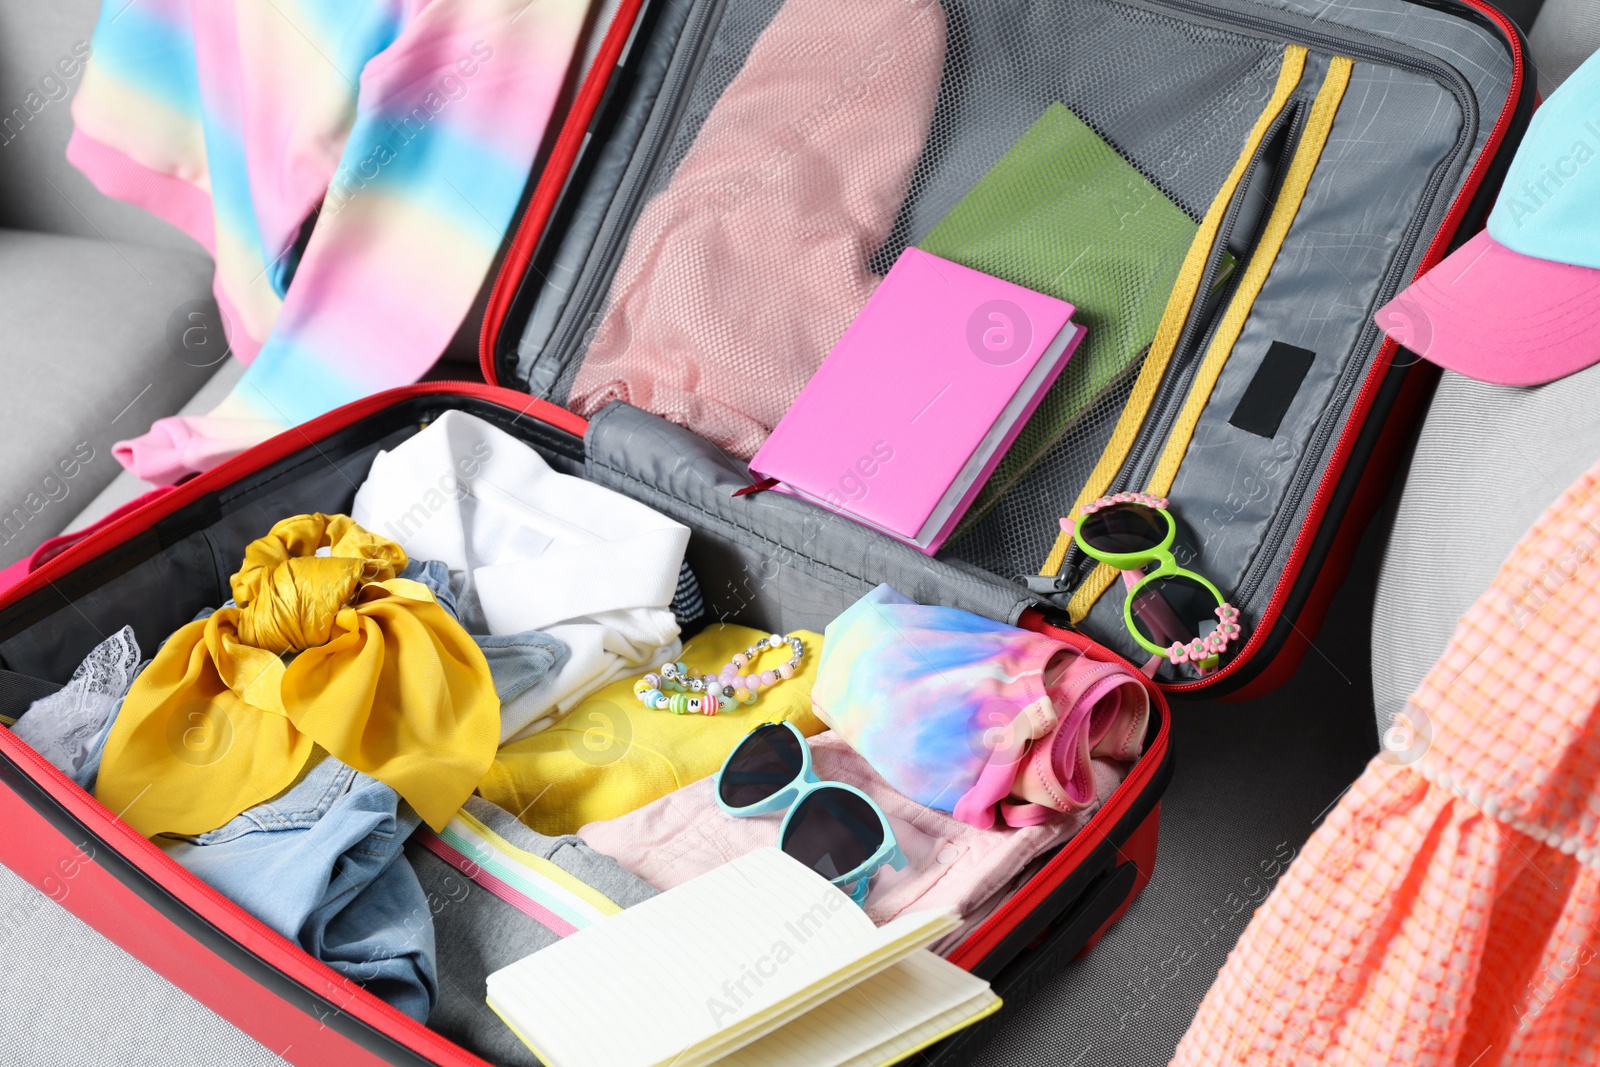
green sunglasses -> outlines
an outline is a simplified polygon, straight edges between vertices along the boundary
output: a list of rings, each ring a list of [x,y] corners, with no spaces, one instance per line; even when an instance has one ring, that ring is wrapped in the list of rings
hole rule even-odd
[[[1123,610],[1125,625],[1136,642],[1153,656],[1163,657],[1175,664],[1194,663],[1204,674],[1214,669],[1232,641],[1242,633],[1238,609],[1227,603],[1219,589],[1203,576],[1179,566],[1171,550],[1177,526],[1168,509],[1168,500],[1143,493],[1120,493],[1085,504],[1076,523],[1063,516],[1059,523],[1086,555],[1121,571],[1128,591]]]

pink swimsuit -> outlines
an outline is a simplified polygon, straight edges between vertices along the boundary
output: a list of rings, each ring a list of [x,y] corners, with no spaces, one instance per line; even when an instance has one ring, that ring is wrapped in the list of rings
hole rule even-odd
[[[880,924],[907,910],[952,906],[963,918],[976,914],[997,893],[1005,889],[1034,859],[1078,832],[1126,775],[1124,766],[1098,757],[1091,762],[1089,786],[1094,796],[1087,806],[1032,827],[980,829],[914,802],[888,785],[845,741],[830,731],[809,739],[816,773],[824,780],[847,782],[863,790],[882,807],[909,862],[903,871],[886,868],[874,877],[865,909]],[[716,802],[709,776],[616,819],[589,823],[577,835],[598,851],[614,857],[624,868],[659,889],[668,889],[748,852],[775,844],[782,814],[737,819],[722,812]]]

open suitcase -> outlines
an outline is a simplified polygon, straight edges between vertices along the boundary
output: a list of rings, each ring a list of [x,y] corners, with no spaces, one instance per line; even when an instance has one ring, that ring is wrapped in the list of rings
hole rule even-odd
[[[884,95],[879,136],[919,147],[909,155],[875,151],[825,191],[864,214],[885,191],[898,194],[861,256],[876,274],[917,242],[1052,103],[1063,102],[1199,222],[1189,299],[1167,304],[1165,370],[1147,384],[1136,367],[1097,394],[1072,429],[938,554],[974,593],[945,601],[1005,620],[1034,607],[1126,655],[1142,655],[1123,630],[1120,595],[1100,595],[1085,618],[1075,598],[1093,563],[1059,551],[1057,523],[1085,485],[1169,495],[1181,529],[1174,555],[1213,580],[1249,622],[1245,646],[1205,679],[1157,676],[1170,693],[1258,695],[1292,674],[1392,473],[1395,450],[1413,429],[1434,378],[1377,330],[1371,313],[1481,224],[1533,106],[1515,25],[1478,0],[1361,5],[1335,0],[1085,0],[1035,5],[965,0],[909,16],[911,23],[942,21],[945,57],[932,114],[900,114],[919,98],[903,86],[937,63],[937,30],[898,38],[878,25],[783,28],[840,53],[810,108],[790,115],[754,93],[739,98],[736,134],[771,129],[743,176],[717,170],[705,157],[730,151],[732,122],[716,123],[716,104],[753,54],[779,70],[808,62],[807,45],[767,41],[783,0],[681,4],[626,2],[529,204],[489,302],[481,343],[484,377],[591,414],[628,386],[678,423],[703,421],[660,396],[670,381],[602,343],[623,328],[606,314],[622,289],[638,304],[637,259],[685,247],[649,208],[674,194],[715,198],[717,210],[802,229],[763,202],[790,192],[780,171],[828,147],[828,124]],[[735,322],[780,348],[804,326],[768,305],[711,319],[693,341]],[[998,254],[964,264],[1004,276],[1019,265]],[[1285,347],[1311,359],[1287,382],[1277,356]],[[1241,266],[1219,292],[1208,288],[1228,251]],[[1119,414],[1148,388],[1144,419],[1119,427]],[[700,241],[757,239],[733,221]],[[681,284],[649,299],[689,305],[694,289]],[[652,246],[636,251],[629,238],[644,219]],[[672,454],[697,447],[662,427]],[[713,264],[698,266],[704,290],[716,286]],[[890,183],[878,170],[893,163],[910,172]]]
[[[1196,377],[1212,377],[1172,507],[1202,538],[1187,549],[1246,613],[1248,641],[1218,672],[1195,680],[1172,674],[1149,683],[1154,710],[1143,756],[1095,816],[950,955],[1012,997],[1094,943],[1148,880],[1155,856],[1160,796],[1172,772],[1166,692],[1256,693],[1289,673],[1386,483],[1430,380],[1369,324],[1372,311],[1479,222],[1532,107],[1517,30],[1481,0],[1053,0],[950,0],[941,7],[943,63],[927,140],[875,264],[917,238],[921,214],[958,196],[1049,102],[1063,101],[1192,212],[1208,240],[1198,259],[1210,279],[1258,170],[1272,176],[1272,203],[1297,181],[1293,211],[1268,210],[1256,225],[1272,252],[1254,272],[1248,252],[1219,307],[1183,307],[1169,366],[1114,488],[1137,487],[1160,462]],[[221,599],[245,544],[287,514],[346,510],[376,452],[405,440],[445,410],[466,410],[527,441],[555,467],[632,496],[691,527],[690,558],[713,616],[769,629],[820,628],[862,594],[885,580],[921,603],[942,603],[1047,632],[1102,659],[1132,654],[1110,594],[1070,626],[1072,589],[1090,574],[1079,560],[1042,577],[1058,517],[1108,442],[1134,383],[1129,379],[967,535],[934,558],[784,494],[732,495],[750,483],[744,464],[682,426],[626,404],[610,403],[586,420],[566,408],[630,232],[782,6],[777,0],[622,0],[536,184],[491,296],[482,342],[485,375],[510,387],[435,382],[372,396],[293,429],[149,502],[62,552],[0,598],[0,713],[14,715],[65,679],[102,634],[130,622],[146,648]],[[483,1062],[329,970],[188,873],[8,732],[0,729],[0,860],[182,989],[293,1064],[470,1064]],[[1225,435],[1274,341],[1312,352],[1309,370],[1278,412],[1282,433]],[[845,78],[820,114],[770,117],[802,138],[872,91],[906,46],[867,38],[865,59],[846,53]],[[983,1026],[921,1052],[928,1062],[962,1062]],[[1204,355],[1221,348],[1233,354],[1219,370]],[[916,16],[930,0],[895,0]],[[760,182],[736,195],[760,200]]]

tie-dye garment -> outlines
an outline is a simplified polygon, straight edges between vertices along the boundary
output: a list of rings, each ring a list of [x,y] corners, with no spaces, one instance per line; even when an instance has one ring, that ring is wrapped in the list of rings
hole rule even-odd
[[[299,422],[381,389],[414,381],[437,360],[473,302],[513,216],[572,60],[589,0],[106,0],[92,39],[93,53],[72,108],[76,126],[67,155],[104,193],[140,206],[181,228],[209,250],[216,260],[215,292],[235,355],[250,366],[234,391],[207,417],[161,419],[146,435],[115,447],[122,463],[149,481],[172,482]]]
[[[1082,809],[1096,799],[1090,757],[1133,759],[1141,752],[1149,714],[1149,697],[1140,679],[1124,665],[1093,660],[1060,641],[949,607],[919,605],[885,583],[865,596],[828,625],[811,701],[817,715],[861,754],[886,781],[913,800],[985,830],[994,825],[997,811],[1010,826],[1035,825],[1062,812]]]

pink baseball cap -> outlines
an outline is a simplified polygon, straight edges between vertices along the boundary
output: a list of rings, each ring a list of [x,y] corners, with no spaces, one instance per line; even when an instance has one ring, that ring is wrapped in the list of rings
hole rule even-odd
[[[1374,319],[1390,338],[1435,364],[1482,381],[1517,386],[1544,384],[1600,362],[1600,54],[1596,54],[1566,81],[1537,112],[1510,168],[1485,232],[1479,233],[1378,311]]]

